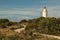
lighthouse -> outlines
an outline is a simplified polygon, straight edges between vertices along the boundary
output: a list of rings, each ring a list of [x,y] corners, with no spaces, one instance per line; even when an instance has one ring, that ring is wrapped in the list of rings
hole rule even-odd
[[[47,11],[48,13],[46,6],[45,6],[42,11],[42,17],[45,17],[46,19],[47,15]]]

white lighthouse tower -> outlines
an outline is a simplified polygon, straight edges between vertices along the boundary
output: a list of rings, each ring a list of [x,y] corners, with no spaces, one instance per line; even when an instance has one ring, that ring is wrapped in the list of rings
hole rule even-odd
[[[48,12],[46,7],[44,7],[42,13],[42,17],[46,17],[45,18],[47,17],[47,12]]]

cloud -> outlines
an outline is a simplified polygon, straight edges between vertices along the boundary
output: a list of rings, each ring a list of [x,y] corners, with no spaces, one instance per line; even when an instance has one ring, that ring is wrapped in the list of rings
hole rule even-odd
[[[60,17],[60,6],[52,6],[48,7],[48,15],[51,17]]]
[[[27,15],[36,16],[40,14],[40,10],[39,13],[36,7],[36,9],[34,8],[13,8],[13,10],[8,10],[0,11],[0,14],[18,14]]]
[[[11,21],[20,21],[24,19],[28,20],[29,19],[33,19],[34,17],[35,16],[30,16],[22,15],[16,14],[18,15],[14,14],[5,14],[7,15],[0,14],[0,20],[2,18],[6,18],[10,20]]]
[[[41,8],[13,8],[13,10],[6,10],[2,11],[4,10],[0,11],[0,18],[8,18],[10,20],[19,21],[23,19],[30,19],[40,17],[42,13],[41,14],[43,7],[39,7]],[[60,17],[60,6],[47,6],[48,14],[49,17]]]
[[[29,14],[33,12],[30,11],[17,11],[11,10],[13,11],[10,10],[8,11],[0,11],[1,14]]]
[[[0,11],[0,18],[6,18],[10,20],[21,21],[19,20],[25,19],[29,19],[36,18],[40,16],[40,12],[37,7],[36,9],[34,8],[13,8],[13,10],[4,10]]]

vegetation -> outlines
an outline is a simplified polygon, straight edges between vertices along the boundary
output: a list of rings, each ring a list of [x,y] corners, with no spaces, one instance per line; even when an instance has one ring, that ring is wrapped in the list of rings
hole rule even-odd
[[[27,24],[26,30],[30,29],[31,32],[31,29],[34,30],[34,28],[36,32],[48,34],[55,35],[59,35],[60,37],[60,18],[53,18],[55,17],[49,18],[42,18],[44,17],[39,18],[30,20],[28,26]]]
[[[60,18],[54,18],[54,17],[50,18],[49,17],[48,18],[40,17],[41,18],[31,19],[31,20],[28,20],[28,21],[24,19],[24,20],[21,20],[20,22],[12,22],[7,19],[0,19],[0,40],[59,40],[55,38],[50,38],[46,36],[47,37],[40,35],[40,33],[43,33],[43,34],[57,35],[57,36],[60,36]],[[15,32],[14,30],[19,28],[22,28],[23,26],[19,25],[24,23],[25,24],[26,22],[28,25],[26,26],[26,29],[20,33]],[[34,33],[37,33],[37,34],[34,34]],[[39,33],[39,34],[38,34]]]

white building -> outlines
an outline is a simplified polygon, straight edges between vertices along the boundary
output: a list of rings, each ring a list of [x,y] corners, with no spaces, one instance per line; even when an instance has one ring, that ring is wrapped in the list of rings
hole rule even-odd
[[[42,17],[47,17],[47,14],[48,12],[46,7],[44,7],[42,13]]]

